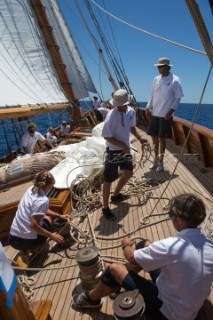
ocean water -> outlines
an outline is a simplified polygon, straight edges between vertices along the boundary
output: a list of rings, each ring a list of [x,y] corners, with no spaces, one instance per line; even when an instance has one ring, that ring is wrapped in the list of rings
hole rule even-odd
[[[25,133],[25,129],[28,122],[24,120],[18,122],[14,120],[10,119],[11,120],[0,120],[0,139],[1,143],[0,154],[0,158],[14,150],[18,149],[20,146],[21,136]],[[49,127],[52,126],[53,128],[59,126],[63,120],[68,120],[68,112],[53,112],[50,114],[42,114],[35,117],[31,117],[29,121],[36,123],[37,127],[37,131],[43,134],[46,133]],[[202,104],[196,117],[195,122],[196,123],[203,126],[213,130],[213,104]],[[185,103],[181,103],[174,115],[187,120],[192,121],[197,108],[196,104]],[[83,110],[88,110],[92,105],[87,103],[82,105]],[[141,107],[145,107],[147,102],[140,102]]]
[[[182,118],[191,122],[193,121],[195,113],[197,114],[195,119],[195,123],[205,127],[213,130],[213,104],[201,104],[198,113],[196,111],[198,107],[198,105],[189,103],[180,103],[177,109],[174,114],[176,116]],[[142,102],[139,104],[143,107],[147,106],[146,105],[146,102]]]

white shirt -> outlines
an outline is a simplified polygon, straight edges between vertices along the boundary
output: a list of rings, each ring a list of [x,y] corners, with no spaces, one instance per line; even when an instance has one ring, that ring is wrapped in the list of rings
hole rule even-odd
[[[100,107],[96,110],[99,111],[102,115],[104,117],[108,114],[110,110],[105,107]]]
[[[100,105],[99,101],[98,100],[94,100],[93,103],[94,110],[98,109]]]
[[[70,132],[70,125],[66,125],[66,126],[61,125],[61,129],[60,130],[61,136],[65,136],[69,134]]]
[[[134,257],[137,263],[146,271],[151,271],[161,267],[161,272],[156,282],[159,292],[158,297],[162,300],[163,304],[160,311],[170,320],[194,320],[205,299],[209,296],[213,277],[213,242],[206,238],[200,229],[184,229],[174,237],[170,237],[163,240],[157,241],[148,247],[134,252]]]
[[[47,139],[51,142],[56,143],[57,142],[57,138],[58,137],[54,136],[54,134],[48,131],[46,135]]]
[[[177,76],[170,73],[167,77],[163,77],[160,75],[154,78],[152,85],[151,93],[151,97],[147,105],[147,108],[151,111],[153,116],[162,117],[163,117],[168,113],[171,108],[175,109],[176,108],[176,104],[175,103],[176,99],[180,99],[183,97],[183,93],[180,80]]]
[[[33,136],[30,135],[28,131],[27,133],[26,133],[22,136],[21,145],[21,152],[25,152],[23,148],[24,147],[25,147],[27,152],[26,153],[32,154],[34,152],[34,148],[36,143],[38,140],[43,141],[45,140],[45,137],[41,134],[39,132],[35,132]]]
[[[136,125],[136,114],[134,109],[129,106],[127,106],[127,108],[126,113],[122,112],[119,112],[116,107],[109,112],[105,120],[102,132],[102,136],[105,137],[112,137],[122,142],[128,146],[129,148],[130,146],[130,133],[131,127],[135,127]],[[111,144],[111,143],[106,140],[106,146],[109,147],[109,150],[122,150],[122,148],[116,145]]]
[[[29,187],[23,196],[20,202],[15,216],[12,223],[10,231],[10,234],[17,237],[27,239],[37,239],[37,233],[32,229],[31,228],[31,220],[33,215],[39,215],[43,216],[47,213],[49,206],[49,201],[44,191],[43,192],[42,190],[40,195],[37,194],[32,192],[32,187]]]

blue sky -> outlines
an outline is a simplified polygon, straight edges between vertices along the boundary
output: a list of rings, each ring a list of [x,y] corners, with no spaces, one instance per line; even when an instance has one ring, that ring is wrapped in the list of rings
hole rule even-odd
[[[135,96],[138,101],[146,101],[149,99],[151,84],[154,77],[158,74],[158,70],[154,65],[157,61],[159,57],[169,57],[173,66],[171,71],[180,77],[184,93],[184,97],[181,102],[192,103],[198,103],[200,99],[210,66],[208,56],[191,51],[161,40],[134,29],[116,20],[109,16],[110,23],[112,28],[118,49],[132,90]],[[159,36],[198,50],[202,52],[205,51],[196,29],[194,23],[184,0],[103,0],[93,0],[98,4],[117,17],[137,27]],[[92,77],[98,92],[102,92],[105,100],[109,99],[113,90],[104,71],[99,70],[104,69],[102,63],[100,69],[100,62],[98,53],[95,48],[76,8],[74,0],[59,0],[60,6],[68,24],[84,61]],[[89,0],[95,14],[108,41],[110,38],[112,51],[116,54],[115,46],[106,15]],[[211,13],[208,0],[197,0],[203,17],[208,29],[211,40],[213,37],[213,17]],[[98,42],[101,43],[93,23],[86,8],[83,0],[77,0],[84,16]],[[213,103],[213,72],[212,72],[204,94],[203,103]]]

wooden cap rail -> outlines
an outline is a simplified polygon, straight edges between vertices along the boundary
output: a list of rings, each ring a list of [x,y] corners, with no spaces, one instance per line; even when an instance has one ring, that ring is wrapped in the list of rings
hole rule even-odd
[[[43,300],[36,302],[31,306],[26,299],[19,285],[17,284],[16,290],[15,290],[12,303],[13,303],[11,308],[10,309],[7,305],[8,295],[5,291],[1,290],[0,291],[0,319],[3,320],[45,320],[50,319],[49,316],[50,309],[52,304],[52,301],[48,300]]]
[[[191,129],[190,135],[186,145],[186,152],[194,154],[199,154],[201,160],[206,167],[213,167],[213,130],[204,127],[197,124],[193,125],[191,130],[192,123],[191,122],[178,117],[174,116],[172,126],[173,134],[172,138],[176,145],[180,145],[183,146],[188,135],[189,130]],[[137,108],[137,120],[138,124],[142,124],[143,125],[148,126],[149,121],[146,115],[145,109],[141,108]]]

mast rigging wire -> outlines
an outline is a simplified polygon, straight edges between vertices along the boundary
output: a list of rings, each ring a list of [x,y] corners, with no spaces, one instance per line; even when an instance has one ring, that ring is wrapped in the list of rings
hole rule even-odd
[[[122,79],[125,82],[129,92],[131,94],[134,96],[132,91],[129,85],[128,81],[126,81],[127,77],[124,71],[119,64],[107,41],[105,36],[95,16],[91,6],[88,0],[84,0],[85,4],[87,7],[91,17],[94,22],[96,28],[104,47],[109,60],[111,64],[118,82]]]
[[[91,2],[101,10],[116,20],[128,26],[141,32],[146,34],[164,41],[172,44],[183,48],[200,54],[205,55],[206,55],[206,52],[201,51],[184,45],[179,43],[165,38],[152,33],[138,27],[134,25],[129,23],[122,19],[112,14],[108,11],[103,8],[93,0],[90,0]]]

